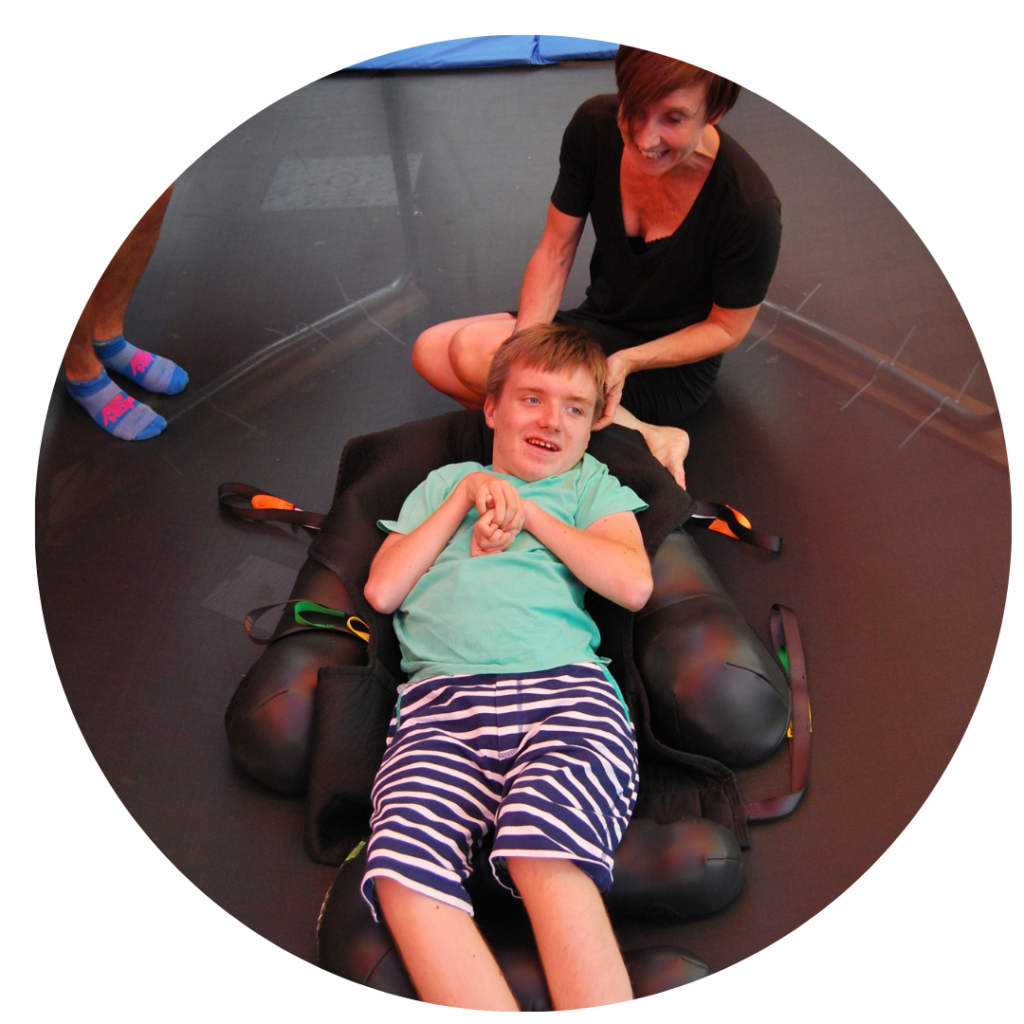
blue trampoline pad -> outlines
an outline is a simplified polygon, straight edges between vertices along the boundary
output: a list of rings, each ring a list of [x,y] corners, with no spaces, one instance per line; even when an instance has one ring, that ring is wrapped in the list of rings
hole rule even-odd
[[[351,70],[436,69],[494,67],[516,65],[543,65],[569,60],[613,60],[619,45],[598,40],[546,35],[496,35],[430,43],[386,54],[352,66]]]

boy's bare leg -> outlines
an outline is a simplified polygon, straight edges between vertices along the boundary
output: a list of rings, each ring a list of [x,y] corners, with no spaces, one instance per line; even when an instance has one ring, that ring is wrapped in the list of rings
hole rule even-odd
[[[92,340],[105,340],[115,337],[123,331],[123,320],[133,293],[147,266],[157,243],[165,213],[172,194],[173,185],[163,193],[143,216],[119,248],[97,284],[69,341],[64,360],[66,376],[73,381],[91,380],[101,372],[102,367],[93,350]]]
[[[494,958],[468,913],[410,889],[391,878],[377,877],[374,881],[378,901],[414,986],[423,1002],[469,1009],[515,1011],[519,1008]]]
[[[630,981],[599,891],[593,881],[571,861],[562,859],[517,857],[507,859],[507,867],[527,908],[554,1008],[560,1010],[612,1004],[633,999]]]
[[[469,408],[482,408],[487,373],[495,351],[511,333],[516,322],[509,313],[496,313],[454,320],[435,325],[421,333],[414,344],[412,356],[413,366],[422,377],[435,388]]]

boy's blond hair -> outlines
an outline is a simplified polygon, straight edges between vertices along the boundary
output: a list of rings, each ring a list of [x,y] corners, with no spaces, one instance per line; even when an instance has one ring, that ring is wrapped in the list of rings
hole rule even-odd
[[[489,370],[485,387],[485,396],[498,401],[506,381],[514,366],[536,368],[548,372],[574,371],[584,367],[593,376],[597,391],[593,420],[597,421],[604,411],[607,367],[606,357],[599,344],[578,328],[551,323],[535,325],[517,332],[505,341],[496,352]]]

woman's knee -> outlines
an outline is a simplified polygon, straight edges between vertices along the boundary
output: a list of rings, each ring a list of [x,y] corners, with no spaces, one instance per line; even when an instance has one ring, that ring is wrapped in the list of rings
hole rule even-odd
[[[449,364],[455,375],[466,388],[483,395],[488,372],[495,353],[508,335],[504,321],[487,320],[467,323],[454,332],[450,339],[447,352]]]
[[[417,372],[433,386],[463,403],[475,407],[482,398],[486,377],[494,352],[511,332],[515,320],[506,312],[447,321],[428,328],[418,336],[413,346],[412,363]]]
[[[473,377],[480,374],[474,374],[476,359],[475,332],[470,324],[461,328],[452,334],[447,349],[447,357],[452,370],[456,377],[465,385],[470,386]]]
[[[412,363],[414,368],[424,379],[433,384],[440,376],[440,370],[447,368],[448,360],[448,350],[454,329],[454,325],[450,321],[427,328],[415,340],[412,352]]]

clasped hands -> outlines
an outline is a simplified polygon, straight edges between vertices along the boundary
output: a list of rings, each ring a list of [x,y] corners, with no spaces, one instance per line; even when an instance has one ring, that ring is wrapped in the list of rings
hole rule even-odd
[[[467,496],[476,508],[480,517],[474,526],[471,544],[471,557],[498,553],[507,550],[523,528],[526,520],[526,508],[517,490],[508,481],[484,472],[475,472],[464,478]]]

